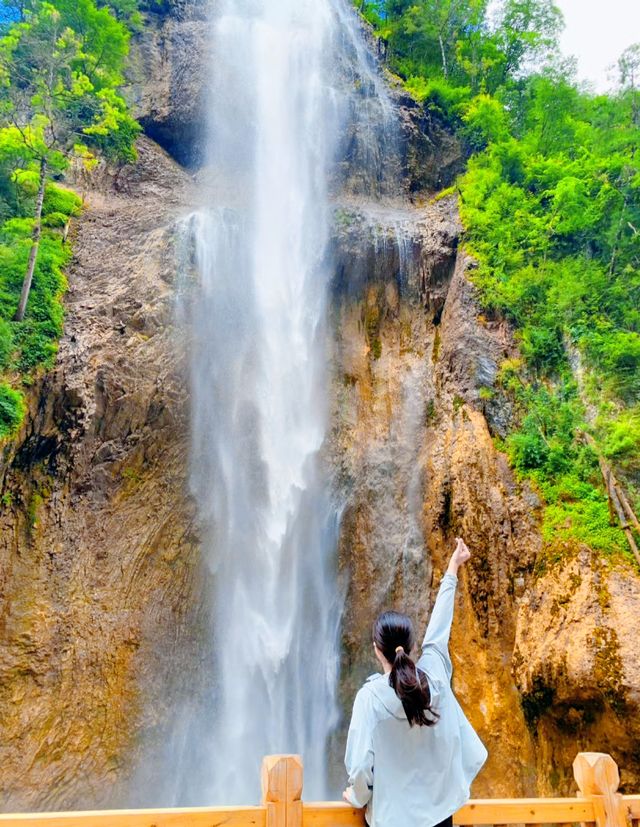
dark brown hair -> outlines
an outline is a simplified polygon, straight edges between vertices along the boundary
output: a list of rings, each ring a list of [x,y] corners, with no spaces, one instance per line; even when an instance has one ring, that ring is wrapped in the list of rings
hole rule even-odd
[[[409,725],[429,726],[434,725],[440,716],[430,708],[431,698],[428,682],[425,674],[417,669],[410,655],[414,642],[413,626],[410,617],[396,612],[388,611],[381,614],[374,623],[373,638],[376,646],[392,666],[389,683],[402,703]]]

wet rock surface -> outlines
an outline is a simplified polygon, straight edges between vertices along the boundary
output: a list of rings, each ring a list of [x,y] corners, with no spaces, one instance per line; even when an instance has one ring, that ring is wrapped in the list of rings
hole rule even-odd
[[[340,200],[334,210],[332,247],[334,277],[330,288],[335,301],[361,297],[371,289],[377,292],[394,291],[398,300],[422,304],[437,324],[441,316],[445,298],[455,266],[460,228],[455,212],[448,203],[430,203],[419,207],[408,202],[373,202],[363,199]]]

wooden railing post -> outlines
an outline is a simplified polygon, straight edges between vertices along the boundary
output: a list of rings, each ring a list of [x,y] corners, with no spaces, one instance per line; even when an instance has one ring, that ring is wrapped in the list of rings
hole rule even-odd
[[[301,757],[297,755],[275,755],[264,757],[262,765],[262,783],[263,803],[266,808],[266,827],[302,827],[302,803],[301,799],[303,784],[303,766]]]
[[[619,774],[617,765],[609,753],[585,752],[577,755],[573,763],[574,777],[579,789],[580,795],[593,801],[596,827],[628,827],[627,811],[621,794],[617,792],[619,784]]]

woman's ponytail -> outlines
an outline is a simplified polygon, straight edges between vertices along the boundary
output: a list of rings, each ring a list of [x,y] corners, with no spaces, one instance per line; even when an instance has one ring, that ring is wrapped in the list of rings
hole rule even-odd
[[[389,683],[402,703],[409,725],[429,726],[435,724],[440,716],[430,708],[431,698],[426,675],[418,670],[409,655],[413,645],[414,638],[411,620],[405,615],[394,612],[386,612],[379,616],[374,626],[374,640],[378,648],[392,667],[389,677]]]

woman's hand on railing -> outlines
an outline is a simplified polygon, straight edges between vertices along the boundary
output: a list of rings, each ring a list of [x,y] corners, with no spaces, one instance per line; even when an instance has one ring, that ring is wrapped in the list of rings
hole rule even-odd
[[[349,793],[353,790],[349,787],[343,792],[342,796],[344,800],[347,804],[353,805],[349,797]]]
[[[456,538],[456,546],[451,556],[447,570],[447,573],[457,576],[457,573],[460,566],[469,560],[471,554],[464,541],[460,538]]]

